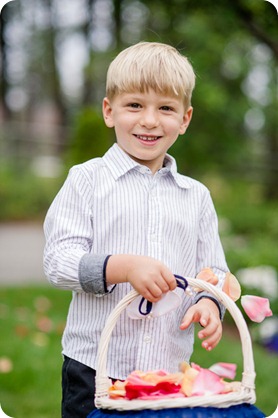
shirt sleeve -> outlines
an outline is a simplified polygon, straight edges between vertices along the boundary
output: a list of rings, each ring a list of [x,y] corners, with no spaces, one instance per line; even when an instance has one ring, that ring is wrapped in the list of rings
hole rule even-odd
[[[219,280],[216,286],[222,290],[226,273],[229,271],[220,239],[218,231],[218,220],[216,212],[209,192],[207,192],[204,202],[199,225],[199,229],[197,249],[196,271],[200,272],[203,268],[210,267],[217,276]],[[225,310],[224,306],[216,300],[216,298],[209,293],[205,292],[196,293],[195,300],[196,304],[201,298],[208,297],[215,301],[219,308],[221,320],[223,318]]]
[[[92,254],[91,251],[93,243],[93,216],[92,212],[93,184],[91,179],[86,172],[77,167],[73,167],[70,171],[69,175],[60,191],[54,200],[46,216],[44,227],[46,242],[44,253],[44,270],[48,279],[53,285],[63,289],[67,289],[79,292],[91,292],[101,296],[107,292],[103,270],[103,266],[108,254]]]

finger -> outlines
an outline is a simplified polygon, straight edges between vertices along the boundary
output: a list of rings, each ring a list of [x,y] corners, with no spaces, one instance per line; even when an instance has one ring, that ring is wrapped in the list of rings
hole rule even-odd
[[[152,300],[149,301],[155,302],[159,301],[161,298],[163,294],[163,292],[161,288],[161,285],[154,282],[150,282],[148,286],[146,290],[147,290],[150,295],[152,299]]]
[[[201,339],[205,338],[213,334],[217,329],[219,325],[219,322],[206,320],[207,324],[208,325],[205,325],[203,329],[199,331],[198,336]],[[202,319],[200,319],[200,323],[202,326]],[[203,323],[205,322],[203,319]]]
[[[161,296],[154,296],[153,293],[148,290],[146,290],[140,294],[147,300],[153,303],[158,302],[161,298]],[[161,294],[162,296],[162,293]]]
[[[167,284],[168,288],[168,290],[174,290],[177,286],[176,279],[175,277],[169,269],[165,267],[162,271],[162,276],[164,280]]]
[[[189,308],[185,316],[184,317],[180,326],[180,329],[185,329],[193,322],[199,322],[200,318],[200,316],[199,312],[195,310],[195,306]]]
[[[213,337],[206,340],[202,342],[202,347],[206,349],[208,351],[210,351],[217,346],[221,339],[221,332],[220,335],[214,335]]]
[[[214,348],[215,348],[221,339],[222,335],[222,326],[219,326],[214,333],[210,335],[207,339],[205,339],[202,343],[203,348],[204,348],[209,351]]]
[[[154,284],[160,289],[162,293],[167,293],[170,289],[169,285],[166,280],[165,280],[163,276],[160,276],[155,279]]]
[[[207,327],[208,323],[209,325],[209,320],[210,316],[209,312],[205,312],[205,313],[203,312],[200,317],[199,322],[202,327]]]
[[[188,328],[188,327],[193,321],[193,317],[194,315],[189,313],[188,311],[187,313],[182,320],[181,324],[180,325],[180,329],[184,330],[184,329]]]

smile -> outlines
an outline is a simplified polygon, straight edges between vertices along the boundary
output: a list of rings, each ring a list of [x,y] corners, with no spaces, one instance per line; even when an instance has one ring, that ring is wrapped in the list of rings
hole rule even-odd
[[[139,135],[135,135],[136,137],[137,138],[144,141],[148,141],[149,142],[158,140],[158,139],[162,137],[160,136],[151,136]]]

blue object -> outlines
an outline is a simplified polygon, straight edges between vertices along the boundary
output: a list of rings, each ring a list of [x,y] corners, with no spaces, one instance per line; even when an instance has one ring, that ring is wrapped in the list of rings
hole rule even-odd
[[[141,315],[146,316],[150,314],[152,310],[152,302],[148,301],[143,296],[139,305],[139,311]],[[188,283],[186,279],[181,276],[174,274],[174,275],[176,279],[177,286],[185,291],[188,285]],[[144,312],[143,310],[144,307]]]
[[[254,405],[245,403],[226,408],[204,407],[182,408],[173,408],[157,410],[124,411],[110,410],[99,409],[91,412],[87,418],[119,418],[123,417],[142,418],[265,418],[266,416]]]

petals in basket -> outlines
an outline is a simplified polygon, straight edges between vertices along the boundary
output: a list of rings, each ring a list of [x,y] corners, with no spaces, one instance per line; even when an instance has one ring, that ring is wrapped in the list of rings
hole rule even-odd
[[[155,395],[150,395],[140,396],[140,399],[143,400],[157,400],[159,397],[159,399],[174,398],[184,398],[184,396],[183,394],[179,392],[177,393],[163,394],[159,392]]]
[[[113,385],[109,387],[108,391],[110,399],[119,399],[124,398],[126,393],[125,390],[126,382],[125,382],[118,380],[116,381],[115,381]]]
[[[142,399],[147,400],[162,398],[169,398],[197,396],[204,396],[215,394],[220,394],[238,390],[240,382],[226,382],[223,377],[233,378],[235,374],[236,365],[228,363],[218,363],[212,366],[218,370],[219,374],[209,369],[205,369],[193,362],[192,367],[184,361],[181,365],[181,371],[177,373],[168,373],[164,370],[144,371],[137,370],[130,373],[125,381],[116,381],[109,389],[109,397],[112,399],[121,399],[125,398],[130,400],[135,399]]]
[[[127,378],[127,382],[134,383],[143,381],[147,383],[156,384],[162,382],[166,382],[164,381],[175,383],[179,383],[181,382],[183,377],[183,373],[180,372],[176,373],[167,373],[166,371],[162,370],[159,370],[155,371],[151,371],[145,372],[135,371],[130,374]]]
[[[195,369],[191,367],[188,367],[185,371],[183,377],[183,379],[181,385],[181,391],[188,397],[192,395],[193,382],[194,382],[199,372]]]
[[[210,370],[201,368],[193,383],[192,390],[192,396],[205,396],[209,395],[220,394],[224,392],[225,388],[224,384],[219,376]]]
[[[258,323],[262,322],[265,318],[266,317],[272,316],[272,312],[269,305],[269,299],[251,295],[245,295],[241,297],[241,304],[244,310],[248,316],[251,320]]]
[[[215,373],[219,376],[223,378],[227,378],[232,380],[235,378],[237,366],[236,364],[219,362],[220,363],[213,364],[210,368],[209,366],[209,370]]]
[[[181,386],[177,384],[170,382],[160,382],[155,385],[145,382],[141,381],[140,385],[128,382],[125,387],[126,392],[126,396],[129,400],[137,398],[143,398],[145,399],[150,396],[156,398],[167,395],[180,393]]]

